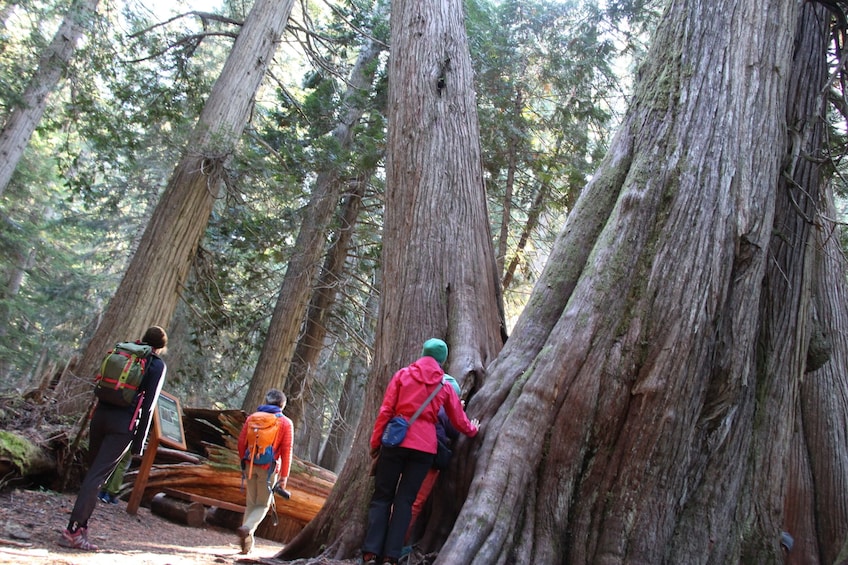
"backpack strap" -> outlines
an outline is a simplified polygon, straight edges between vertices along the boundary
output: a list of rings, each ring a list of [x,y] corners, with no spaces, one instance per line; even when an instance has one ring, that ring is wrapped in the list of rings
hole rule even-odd
[[[426,406],[430,403],[443,386],[445,381],[439,382],[439,384],[418,409],[409,420],[409,425],[411,426],[413,422],[417,419]]]
[[[270,493],[273,491],[273,486],[271,483],[271,479],[276,468],[276,458],[268,465],[267,484]],[[277,436],[279,433],[279,419],[283,416],[282,411],[274,414],[276,418],[275,425],[277,428],[275,435],[274,443],[271,447],[273,452],[277,440]],[[272,495],[272,501],[273,499],[273,493]]]

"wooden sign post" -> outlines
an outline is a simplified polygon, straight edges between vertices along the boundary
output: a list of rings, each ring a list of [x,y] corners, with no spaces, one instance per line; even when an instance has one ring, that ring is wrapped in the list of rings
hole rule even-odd
[[[160,443],[175,449],[186,450],[185,435],[182,420],[182,413],[179,400],[174,396],[162,391],[159,398],[153,414],[153,423],[146,447],[126,509],[127,513],[131,515],[136,515],[145,490],[150,472],[156,456],[156,452]]]

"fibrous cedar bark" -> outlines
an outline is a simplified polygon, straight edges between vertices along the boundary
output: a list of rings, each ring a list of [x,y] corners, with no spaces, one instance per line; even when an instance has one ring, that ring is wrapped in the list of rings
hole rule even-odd
[[[101,321],[88,342],[78,366],[79,380],[63,379],[58,397],[66,401],[59,409],[66,412],[80,410],[89,396],[77,393],[89,391],[90,382],[105,351],[117,341],[140,338],[146,327],[156,324],[167,327],[175,309],[197,247],[207,225],[214,203],[220,196],[224,169],[249,118],[255,95],[275,51],[293,5],[292,0],[257,0],[247,17],[230,54],[205,104],[182,158],[176,167],[160,200],[152,214],[127,270]]]
[[[742,555],[755,561],[774,546],[774,524],[791,535],[799,532],[788,524],[793,511],[783,519],[777,511],[791,505],[784,503],[794,464],[806,464],[806,457],[792,450],[799,404],[799,393],[804,373],[812,370],[809,351],[816,324],[813,291],[823,271],[817,268],[818,230],[822,227],[820,214],[825,144],[825,86],[828,80],[827,53],[830,13],[823,7],[808,2],[801,13],[793,54],[793,63],[788,86],[786,123],[789,140],[782,173],[776,184],[775,199],[775,216],[761,298],[756,374],[757,399],[750,460],[743,495],[750,497],[747,519],[751,532],[743,542]],[[797,543],[792,548],[793,557],[805,552],[807,544]]]
[[[822,193],[819,213],[816,217],[817,232],[814,247],[816,254],[814,285],[815,325],[808,363],[809,368],[800,385],[799,409],[796,413],[788,484],[786,488],[784,528],[794,537],[794,545],[785,562],[792,565],[807,565],[844,563],[848,557],[845,550],[848,536],[848,468],[844,463],[848,456],[848,289],[844,280],[848,266],[841,245],[844,229],[832,221],[837,215],[829,187]]]
[[[765,476],[751,481],[752,464],[770,458],[754,456],[764,438],[758,431],[772,404],[757,394],[766,389],[757,355],[760,299],[774,217],[775,188],[783,167],[787,94],[800,2],[681,1],[670,2],[638,78],[634,98],[604,161],[579,198],[521,318],[468,412],[485,420],[479,448],[460,455],[475,475],[466,501],[436,563],[492,565],[520,562],[557,563],[733,563],[745,555],[759,563],[778,562],[781,500],[766,477],[772,472],[782,479],[783,469],[756,469]]]
[[[362,541],[370,492],[368,440],[386,384],[395,371],[418,358],[425,340],[434,336],[445,340],[450,348],[446,371],[470,389],[483,383],[486,365],[496,356],[502,343],[503,321],[497,270],[487,214],[471,62],[465,37],[462,3],[458,0],[400,0],[392,3],[389,73],[388,134],[380,309],[374,357],[366,398],[353,449],[323,510],[280,554],[282,559],[321,553],[337,559],[352,556]]]

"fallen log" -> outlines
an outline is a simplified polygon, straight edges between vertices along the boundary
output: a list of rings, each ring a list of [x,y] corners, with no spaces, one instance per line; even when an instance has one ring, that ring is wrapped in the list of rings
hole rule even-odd
[[[246,417],[242,410],[216,410],[183,408],[183,420],[188,451],[180,462],[173,452],[165,453],[160,446],[148,477],[141,503],[148,506],[155,495],[161,492],[179,492],[181,496],[210,508],[222,507],[220,519],[230,524],[240,525],[243,513],[234,510],[243,507],[245,499],[240,461],[237,451],[237,439]],[[287,543],[319,512],[335,483],[336,474],[294,456],[286,489],[291,492],[290,500],[274,494],[274,511],[270,511],[256,532],[259,537]],[[137,469],[125,474],[125,485],[134,483],[137,474]],[[206,520],[218,520],[217,511],[207,513]],[[233,514],[225,517],[224,510]]]
[[[234,530],[241,526],[243,521],[243,513],[229,510],[219,507],[212,507],[207,511],[206,518],[206,522],[211,525],[233,530]]]
[[[15,476],[25,477],[40,474],[56,473],[56,462],[38,445],[22,434],[12,431],[0,430],[0,476],[6,481]]]
[[[241,471],[215,467],[208,463],[198,465],[182,464],[154,465],[150,472],[142,501],[149,500],[154,495],[164,489],[170,488],[235,504],[244,504],[245,496],[243,489]],[[311,520],[322,507],[334,484],[335,476],[327,476],[328,471],[315,472],[314,465],[298,460],[293,462],[287,488],[292,494],[290,500],[274,494],[278,514],[284,515],[305,523]],[[127,472],[126,480],[134,481],[136,471]]]

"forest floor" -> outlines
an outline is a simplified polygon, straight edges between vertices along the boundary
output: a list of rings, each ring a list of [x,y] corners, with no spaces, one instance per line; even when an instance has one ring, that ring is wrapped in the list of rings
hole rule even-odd
[[[279,564],[296,563],[300,565],[356,565],[358,560],[335,561],[321,558],[283,562],[272,558],[282,549],[283,544],[257,537],[252,553],[242,556],[237,536],[233,531],[208,525],[196,528],[174,523],[151,513],[149,509],[141,507],[135,516],[126,513],[126,503],[122,501],[115,505],[99,503],[89,524],[89,540],[101,548],[95,553],[66,548],[58,544],[75,500],[75,495],[54,492],[16,489],[0,493],[0,565],[116,565],[120,564],[145,565]]]

